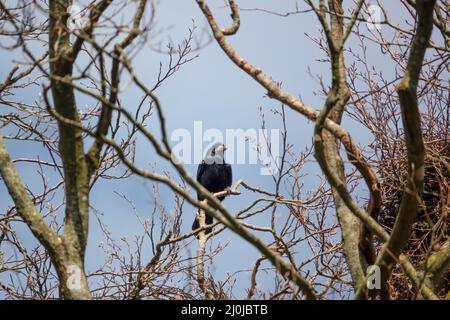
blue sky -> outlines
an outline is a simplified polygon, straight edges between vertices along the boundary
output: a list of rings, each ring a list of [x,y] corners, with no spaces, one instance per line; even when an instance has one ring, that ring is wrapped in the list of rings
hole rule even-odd
[[[270,108],[280,109],[279,103],[264,97],[265,91],[252,79],[241,71],[226,57],[217,44],[213,42],[196,53],[199,57],[185,65],[156,91],[163,107],[169,133],[179,128],[193,129],[194,121],[202,121],[204,128],[231,129],[257,129],[261,127],[259,107],[264,111],[268,127],[277,128],[281,126],[279,119],[271,115]],[[228,38],[240,55],[278,81],[282,81],[282,87],[317,109],[323,104],[324,98],[315,94],[320,88],[319,83],[308,74],[308,70],[323,77],[324,83],[329,84],[330,69],[328,63],[320,62],[324,55],[305,33],[311,36],[318,36],[319,23],[313,14],[292,15],[284,18],[252,11],[241,11],[241,27],[237,35]],[[127,203],[115,193],[123,193],[133,201],[140,216],[147,219],[152,208],[151,185],[139,178],[133,177],[119,182],[99,181],[91,192],[91,204],[104,214],[103,220],[109,227],[114,238],[129,237],[141,233],[142,229]],[[160,2],[157,12],[157,28],[169,28],[149,41],[154,45],[171,41],[176,44],[183,40],[194,23],[200,32],[206,23],[195,1],[164,0]],[[220,256],[215,259],[213,271],[218,280],[224,279],[228,273],[252,267],[258,255],[257,251],[229,231],[225,231],[213,240],[214,245],[229,243]],[[288,141],[298,153],[311,144],[313,125],[303,117],[287,109]],[[159,63],[167,63],[167,56],[145,47],[133,60],[137,74],[143,82],[150,86],[155,82]],[[86,260],[87,270],[93,270],[103,262],[103,254],[98,245],[104,238],[95,219],[92,214]],[[259,175],[259,165],[233,165],[234,179],[242,179],[251,185],[271,190],[274,186],[271,177]],[[138,143],[137,164],[149,170],[155,163],[158,173],[169,168],[168,164],[156,159],[154,149],[141,138]],[[258,7],[279,12],[295,10],[295,1],[246,0],[237,2],[242,8]],[[35,144],[21,142],[9,143],[8,147],[14,157],[39,155],[44,158],[48,156]],[[20,174],[29,186],[39,189],[40,183],[35,167],[23,164],[18,166]],[[305,191],[311,190],[318,186],[319,170],[313,161],[305,167]],[[252,202],[255,196],[245,191],[242,196],[225,199],[225,205],[232,211],[237,210]],[[379,67],[383,66],[385,76],[389,78],[393,73],[387,58],[378,49],[369,51],[371,61]],[[223,7],[223,1],[208,1],[222,26],[230,23],[228,10]],[[121,103],[132,109],[142,94],[135,88],[131,87],[121,93]],[[39,88],[32,87],[18,92],[17,101],[32,102],[38,100]],[[352,122],[345,119],[346,126],[355,134],[356,140],[363,145],[370,143],[370,137]],[[244,273],[237,277],[236,294],[241,298],[249,284],[249,273]],[[194,209],[186,205],[183,215],[182,231],[189,232],[194,215]],[[165,187],[161,185],[161,194],[168,211],[173,205],[173,194]],[[34,242],[30,233],[24,226],[17,225],[25,244],[30,247]],[[13,53],[2,50],[0,56],[2,62],[25,58],[17,52]],[[2,208],[12,202],[0,183],[0,201]],[[274,280],[261,275],[261,286],[271,288]],[[2,79],[9,71],[12,64],[2,63],[0,70]],[[77,99],[80,107],[93,102],[79,95]],[[262,225],[269,224],[269,216],[258,218],[255,222]],[[187,165],[187,169],[195,177],[197,165]],[[349,46],[357,50],[357,44],[351,36]],[[152,255],[149,251],[143,255],[150,259]],[[195,253],[195,240],[190,246]],[[132,12],[132,5],[124,14]],[[37,44],[34,49],[43,51]],[[306,7],[299,1],[300,9]]]

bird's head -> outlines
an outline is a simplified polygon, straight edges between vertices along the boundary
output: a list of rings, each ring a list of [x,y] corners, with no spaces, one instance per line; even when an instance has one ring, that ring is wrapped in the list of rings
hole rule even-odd
[[[207,162],[224,163],[224,153],[227,149],[225,145],[224,144],[220,142],[215,142],[209,149],[206,155],[205,160]]]
[[[227,150],[226,146],[222,143],[218,143],[211,151],[211,155],[214,156],[216,155],[223,156],[225,151]]]

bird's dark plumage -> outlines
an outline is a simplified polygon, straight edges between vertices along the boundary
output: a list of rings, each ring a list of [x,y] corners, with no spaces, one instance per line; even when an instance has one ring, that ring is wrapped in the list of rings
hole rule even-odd
[[[230,164],[225,163],[223,153],[226,149],[222,143],[216,143],[210,148],[201,164],[199,164],[197,172],[197,181],[205,187],[209,192],[214,193],[219,192],[231,187],[232,181],[232,170]],[[208,214],[205,214],[205,223],[209,225],[213,224],[213,217]],[[200,227],[198,219],[196,217],[192,226],[192,230],[196,230]],[[210,233],[212,228],[205,230],[206,234]],[[198,200],[203,200],[202,196],[198,194]],[[218,198],[221,201],[226,197],[224,196]]]

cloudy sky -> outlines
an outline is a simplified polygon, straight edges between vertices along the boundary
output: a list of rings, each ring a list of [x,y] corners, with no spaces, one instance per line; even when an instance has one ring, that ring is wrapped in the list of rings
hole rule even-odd
[[[217,129],[224,133],[226,129],[260,129],[262,108],[268,128],[281,128],[280,118],[271,114],[270,109],[280,109],[280,104],[265,97],[265,91],[252,79],[237,68],[225,55],[215,42],[191,54],[199,56],[185,65],[156,91],[165,112],[169,134],[183,128],[193,133],[195,121],[201,121],[203,130]],[[323,96],[317,94],[320,88],[318,80],[310,75],[320,75],[327,86],[329,82],[330,74],[329,64],[320,60],[325,58],[323,53],[310,38],[319,36],[319,24],[314,14],[295,14],[285,17],[244,10],[241,14],[241,27],[238,34],[228,38],[241,56],[281,83],[283,88],[318,110],[324,102]],[[157,7],[156,18],[157,22],[154,35],[133,60],[136,71],[141,80],[150,86],[155,83],[160,62],[167,66],[168,56],[153,49],[171,42],[177,45],[187,36],[189,28],[196,26],[196,35],[200,36],[206,26],[206,22],[194,0],[163,0]],[[133,202],[140,217],[147,220],[153,207],[151,185],[135,176],[121,182],[99,181],[92,190],[91,203],[103,216],[103,221],[110,229],[115,240],[124,237],[132,239],[133,235],[142,233],[142,229],[129,204],[116,194],[124,193]],[[224,280],[227,274],[252,267],[258,255],[257,251],[226,230],[212,241],[213,245],[227,245],[222,254],[215,259],[213,271],[216,278]],[[287,110],[288,141],[298,153],[311,144],[313,125],[302,116]],[[260,175],[260,164],[233,165],[234,179],[242,179],[251,185],[273,190],[273,177]],[[102,263],[104,258],[99,243],[105,239],[93,214],[86,259],[87,269],[92,271]],[[137,163],[148,170],[155,166],[157,171],[170,170],[169,165],[156,158],[153,148],[141,139],[138,144]],[[238,2],[242,8],[248,9],[257,7],[281,12],[295,11],[295,1],[243,0]],[[30,144],[14,142],[7,145],[14,158],[39,154],[43,158],[47,157],[40,148]],[[384,73],[387,78],[393,73],[388,61],[376,47],[369,44],[369,60],[379,68],[385,69]],[[26,59],[20,51],[12,52],[1,50],[0,57],[2,62],[0,66],[1,78],[11,69],[12,61]],[[311,157],[311,163],[305,167],[305,191],[312,190],[319,184],[317,167]],[[255,196],[245,191],[241,196],[226,199],[224,203],[232,211],[240,209],[251,203]],[[22,164],[18,166],[21,175],[28,185],[39,188],[40,180],[34,167]],[[125,87],[121,95],[121,103],[133,109],[142,95],[135,87]],[[223,1],[208,1],[221,24],[229,24],[229,11],[223,5]],[[39,100],[39,87],[31,87],[20,92],[17,101],[32,103]],[[346,125],[364,147],[371,140],[364,131],[346,119]],[[249,273],[242,273],[237,277],[236,294],[241,297],[249,284]],[[195,212],[192,207],[186,206],[183,213],[183,232],[189,232]],[[166,187],[160,187],[161,196],[168,211],[173,205],[173,195]],[[25,244],[30,246],[34,243],[31,235],[25,227],[17,226]],[[12,202],[0,183],[0,202],[3,208]],[[77,96],[80,108],[89,107],[91,101],[82,96]],[[261,275],[261,286],[271,288],[273,281]],[[254,221],[261,225],[268,225],[270,217],[263,216]],[[198,168],[194,163],[186,167],[194,177]],[[358,51],[358,43],[351,36],[348,45]],[[195,253],[196,245],[195,240],[190,244],[191,253]],[[33,43],[34,50],[41,51],[46,48]],[[134,8],[132,4],[123,14],[127,16]],[[151,250],[143,255],[151,259]],[[305,5],[300,1],[300,9],[306,9]],[[205,140],[203,148],[209,144]]]

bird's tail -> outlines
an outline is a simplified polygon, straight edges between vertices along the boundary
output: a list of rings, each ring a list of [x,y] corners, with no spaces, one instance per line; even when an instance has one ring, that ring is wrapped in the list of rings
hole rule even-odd
[[[212,225],[213,223],[213,217],[210,215],[206,213],[205,214],[205,221],[206,225]],[[193,222],[192,229],[193,231],[199,228],[200,228],[200,224],[198,220],[198,219],[197,215]],[[208,234],[212,232],[212,228],[209,228],[205,230],[205,234]]]

